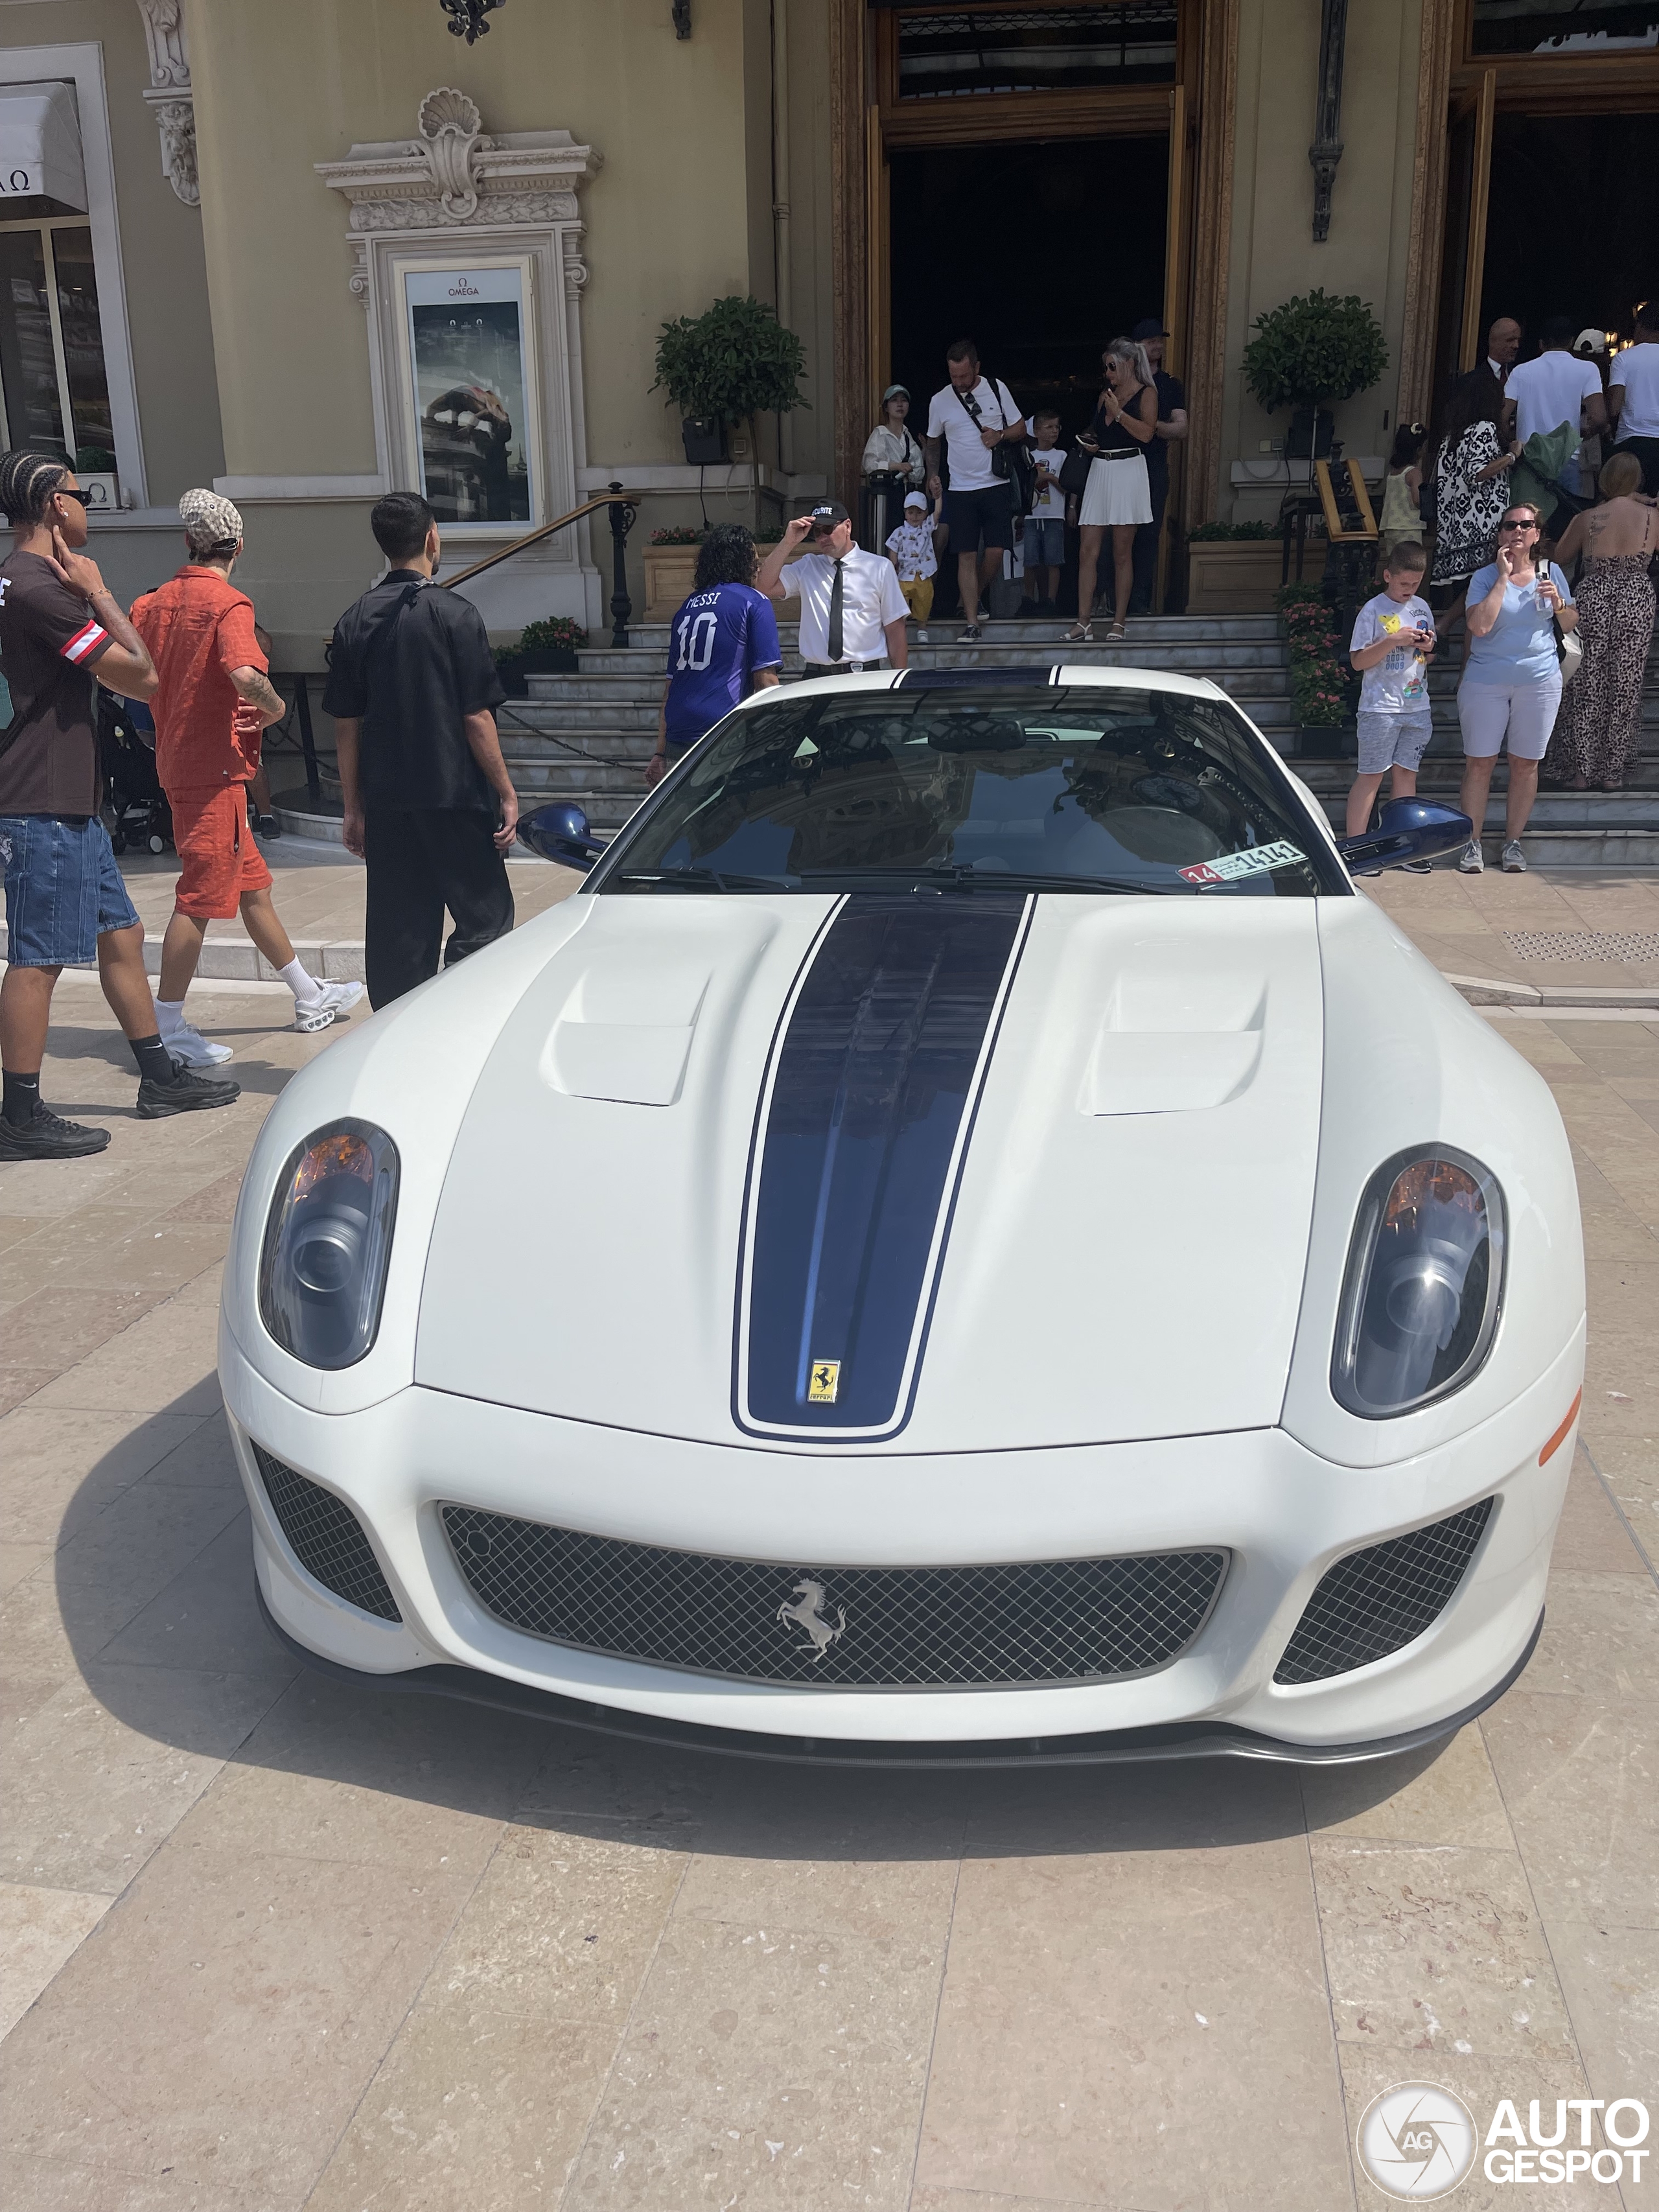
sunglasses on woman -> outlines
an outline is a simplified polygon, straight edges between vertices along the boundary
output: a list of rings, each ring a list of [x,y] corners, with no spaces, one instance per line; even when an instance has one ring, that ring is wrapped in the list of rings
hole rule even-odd
[[[92,495],[88,490],[77,487],[59,486],[55,495],[68,497],[79,502],[84,510],[89,506]]]
[[[1500,531],[1522,530],[1535,530],[1540,526],[1535,519],[1528,516],[1506,517],[1501,520],[1498,527]]]

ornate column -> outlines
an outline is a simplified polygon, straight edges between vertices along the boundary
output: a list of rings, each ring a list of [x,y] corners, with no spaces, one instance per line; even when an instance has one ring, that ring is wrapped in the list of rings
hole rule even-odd
[[[1397,421],[1427,420],[1432,406],[1437,310],[1441,276],[1447,187],[1447,115],[1455,31],[1459,12],[1456,0],[1422,0],[1411,222],[1409,231],[1397,401]]]
[[[137,0],[145,26],[151,81],[143,95],[155,119],[160,135],[162,167],[180,202],[197,207],[200,200],[191,82],[182,17],[182,0]]]
[[[1344,68],[1347,0],[1322,0],[1322,33],[1315,141],[1308,151],[1316,181],[1311,236],[1314,242],[1326,242],[1329,231],[1333,190],[1343,149],[1340,136]]]

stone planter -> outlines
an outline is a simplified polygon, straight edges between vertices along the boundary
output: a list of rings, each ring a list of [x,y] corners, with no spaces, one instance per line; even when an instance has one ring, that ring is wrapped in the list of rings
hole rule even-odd
[[[574,647],[539,647],[526,653],[504,657],[498,661],[498,672],[510,697],[528,698],[528,677],[534,674],[576,673],[579,670],[578,654]]]
[[[699,549],[696,544],[647,545],[643,555],[646,577],[646,605],[643,619],[647,622],[667,622],[693,590]]]
[[[1274,612],[1274,597],[1280,587],[1282,553],[1279,539],[1250,541],[1188,542],[1187,612],[1191,615]],[[1324,573],[1325,547],[1322,542],[1306,547],[1301,580],[1318,584]]]

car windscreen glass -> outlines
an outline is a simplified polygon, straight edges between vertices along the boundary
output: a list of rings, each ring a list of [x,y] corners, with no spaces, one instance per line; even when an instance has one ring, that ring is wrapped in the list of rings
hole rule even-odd
[[[636,826],[617,837],[592,886],[601,892],[769,892],[911,886],[970,890],[975,884],[1055,890],[1304,896],[1351,890],[1345,869],[1296,810],[1257,738],[1226,702],[1126,685],[866,691],[792,697],[787,691],[727,718],[706,740]]]

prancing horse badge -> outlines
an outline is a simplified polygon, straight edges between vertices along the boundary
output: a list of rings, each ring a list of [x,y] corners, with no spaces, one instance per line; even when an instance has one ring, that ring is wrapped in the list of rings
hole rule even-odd
[[[834,1404],[838,1395],[840,1361],[817,1361],[810,1367],[807,1395],[809,1404]]]

